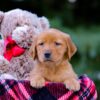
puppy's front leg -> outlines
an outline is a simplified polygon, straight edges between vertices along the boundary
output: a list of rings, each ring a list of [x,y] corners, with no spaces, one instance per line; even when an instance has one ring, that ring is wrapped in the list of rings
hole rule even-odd
[[[75,91],[79,91],[80,89],[80,84],[78,80],[74,78],[72,78],[65,80],[64,83],[67,89]]]
[[[45,80],[42,76],[37,73],[37,75],[34,75],[30,76],[30,83],[32,87],[37,88],[41,88],[45,86]]]

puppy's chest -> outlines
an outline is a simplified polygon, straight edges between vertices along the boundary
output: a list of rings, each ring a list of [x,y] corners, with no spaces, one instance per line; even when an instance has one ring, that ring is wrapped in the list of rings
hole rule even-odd
[[[47,81],[56,82],[61,82],[63,79],[63,75],[59,72],[61,71],[56,70],[58,71],[52,70],[50,70],[44,73],[44,77]]]

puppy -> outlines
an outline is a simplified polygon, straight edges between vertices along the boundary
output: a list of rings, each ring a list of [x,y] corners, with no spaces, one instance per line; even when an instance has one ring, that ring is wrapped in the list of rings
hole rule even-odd
[[[71,64],[70,65],[69,61],[71,58],[75,53],[77,49],[76,48],[76,47],[72,41],[69,35],[62,32],[56,29],[51,29],[53,28],[46,30],[40,34],[34,39],[33,38],[33,43],[30,49],[30,53],[32,57],[34,60],[35,65],[34,69],[30,72],[30,82],[31,86],[35,87],[36,88],[41,88],[46,85],[45,84],[46,81],[57,82],[61,82],[65,84],[66,88],[68,88],[70,90],[78,91],[80,88],[80,84],[78,80],[78,78],[76,74],[73,70]]]

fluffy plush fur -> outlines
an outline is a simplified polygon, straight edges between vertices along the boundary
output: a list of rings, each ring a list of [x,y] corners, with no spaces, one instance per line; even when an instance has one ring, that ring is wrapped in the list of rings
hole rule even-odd
[[[2,76],[1,79],[4,78],[10,78],[10,79],[13,77],[6,77],[7,75],[10,76],[12,75],[14,78],[19,79],[27,79],[29,73],[33,66],[33,62],[30,58],[28,54],[29,49],[32,42],[32,35],[33,37],[38,34],[44,30],[49,28],[49,23],[47,18],[43,17],[38,17],[37,15],[27,11],[19,9],[15,9],[7,12],[0,12],[0,35],[2,36],[2,40],[0,40],[0,76]],[[17,57],[13,57],[10,62],[5,59],[4,56],[5,49],[4,40],[9,36],[11,36],[13,40],[17,43],[18,46],[25,49],[25,53]]]
[[[36,38],[31,47],[30,52],[31,55],[34,60],[35,65],[33,69],[30,74],[30,81],[32,86],[38,88],[40,88],[44,86],[45,85],[45,81],[58,82],[63,82],[66,86],[66,88],[76,91],[78,91],[80,88],[80,84],[78,80],[78,78],[76,74],[73,70],[71,64],[70,65],[69,61],[76,51],[77,50],[75,45],[72,41],[69,35],[62,32],[56,29],[49,29],[43,32],[39,35]]]

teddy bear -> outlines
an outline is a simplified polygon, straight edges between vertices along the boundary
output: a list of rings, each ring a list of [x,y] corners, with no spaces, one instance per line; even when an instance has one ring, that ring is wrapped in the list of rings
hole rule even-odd
[[[50,27],[49,22],[47,18],[43,16],[41,17],[39,17],[31,12],[25,10],[19,9],[14,9],[7,12],[0,11],[0,34],[2,38],[1,40],[0,38],[0,79],[12,79],[23,80],[28,79],[29,74],[31,70],[34,66],[34,63],[32,59],[29,54],[29,51],[32,41],[37,34],[38,36],[41,32]]]

